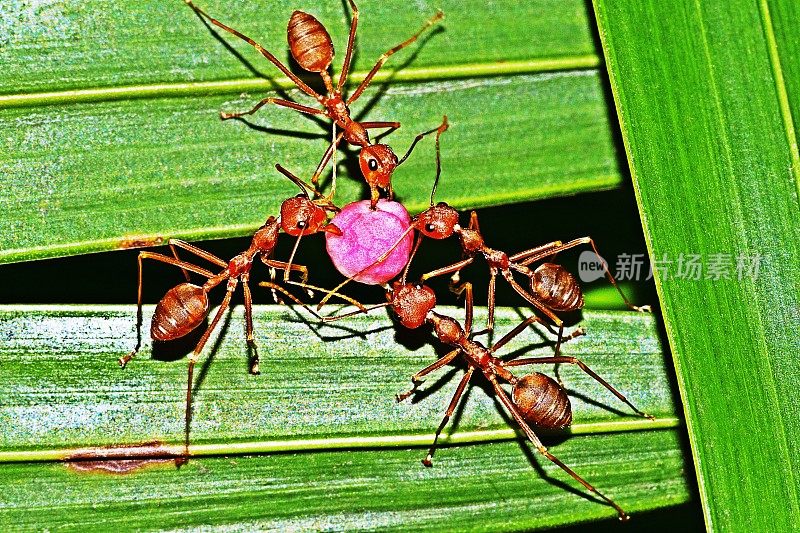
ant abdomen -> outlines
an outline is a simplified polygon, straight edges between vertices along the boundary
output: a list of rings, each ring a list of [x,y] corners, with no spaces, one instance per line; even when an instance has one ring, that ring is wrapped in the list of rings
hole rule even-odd
[[[310,72],[319,73],[328,69],[334,57],[334,47],[330,36],[326,29],[316,18],[309,14],[301,11],[294,11],[289,21],[287,31],[288,43],[293,57],[301,67]]]
[[[168,341],[184,336],[201,324],[207,315],[209,306],[207,295],[203,288],[190,283],[182,283],[169,290],[156,306],[151,325],[151,337],[157,341]]]
[[[523,377],[514,385],[512,393],[513,401],[517,406],[524,419],[530,423],[541,428],[552,429],[561,429],[571,425],[572,415],[570,400],[564,391],[552,378],[540,373],[533,373]]]
[[[534,272],[531,278],[531,289],[542,301],[546,305],[556,311],[569,312],[581,309],[584,304],[582,291],[579,284],[572,274],[559,265],[551,263],[542,263]]]

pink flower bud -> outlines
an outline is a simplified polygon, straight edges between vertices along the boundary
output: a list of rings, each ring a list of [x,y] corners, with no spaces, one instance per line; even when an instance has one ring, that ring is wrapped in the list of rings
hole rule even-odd
[[[330,221],[341,230],[342,235],[338,236],[332,233],[326,233],[326,248],[335,268],[343,275],[365,284],[375,285],[382,284],[396,277],[403,269],[408,261],[413,243],[413,230],[409,231],[411,219],[406,209],[401,203],[380,199],[375,210],[370,210],[370,201],[366,200],[348,204]],[[387,258],[379,263],[375,262],[397,243],[397,245]]]

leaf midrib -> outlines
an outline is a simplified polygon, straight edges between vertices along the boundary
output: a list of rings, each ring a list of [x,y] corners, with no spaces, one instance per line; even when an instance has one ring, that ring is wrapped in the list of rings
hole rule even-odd
[[[306,451],[330,451],[360,449],[378,449],[404,447],[428,447],[434,438],[434,434],[400,434],[395,435],[317,438],[313,439],[262,440],[249,440],[237,442],[224,442],[189,445],[189,455],[195,457],[242,455],[265,453],[284,453]],[[666,417],[651,421],[643,419],[574,424],[570,428],[568,434],[573,436],[642,431],[671,430],[681,426],[682,421],[675,417]],[[102,452],[103,448],[77,448],[61,447],[41,450],[0,451],[0,463],[63,461],[81,452],[87,451]],[[468,431],[442,435],[438,442],[442,445],[474,444],[513,440],[521,437],[519,432],[512,428],[493,430]],[[178,455],[184,454],[185,450],[182,445],[174,444],[159,448],[163,453]]]
[[[785,81],[778,51],[778,47],[773,24],[767,0],[760,0],[759,6],[773,75],[779,106],[784,124],[784,131],[786,135],[792,162],[791,170],[795,180],[796,188],[800,196],[800,152],[798,148],[797,138]]]
[[[0,95],[0,109],[22,107],[35,107],[68,103],[78,103],[136,99],[151,99],[184,96],[208,96],[240,93],[255,90],[290,89],[296,87],[288,77],[246,78],[198,82],[149,84],[115,87],[105,87],[35,93],[23,93]],[[393,70],[378,73],[373,79],[373,83],[390,82],[422,82],[438,80],[452,80],[496,76],[593,69],[600,67],[602,62],[596,54],[550,58],[539,58],[534,60],[448,65],[419,68],[405,68],[399,71]],[[367,71],[352,72],[348,80],[348,86],[358,83],[366,77]]]

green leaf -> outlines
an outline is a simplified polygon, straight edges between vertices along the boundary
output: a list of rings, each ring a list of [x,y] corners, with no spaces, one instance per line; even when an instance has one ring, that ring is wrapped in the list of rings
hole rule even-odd
[[[674,261],[669,274],[657,273],[656,280],[685,408],[707,527],[719,531],[796,530],[800,527],[800,460],[797,382],[800,377],[798,357],[800,234],[798,179],[800,169],[795,124],[800,73],[797,66],[796,1],[683,2],[679,8],[674,3],[595,0],[596,8],[612,84],[652,258]],[[678,260],[697,253],[705,269],[698,280],[675,277]],[[738,257],[759,260],[758,274],[737,271]],[[729,278],[715,279],[710,264],[728,259]]]
[[[4,6],[4,16],[0,21],[0,57],[6,67],[0,74],[0,85],[3,94],[42,93],[110,87],[117,88],[252,79],[255,71],[275,80],[279,71],[247,44],[225,33],[223,39],[243,56],[244,62],[219,42],[190,8],[178,0],[142,0],[133,4],[109,5],[102,0],[88,0],[81,2],[55,2],[42,5],[19,2]],[[413,46],[392,58],[385,68],[390,72],[403,65],[418,68],[458,66],[471,66],[476,69],[496,68],[535,71],[574,63],[583,67],[599,65],[584,2],[577,0],[559,2],[536,0],[522,4],[503,1],[490,6],[476,0],[443,0],[408,3],[400,0],[362,1],[353,66],[356,71],[367,72],[382,53],[407,38],[441,7],[447,17],[432,37],[423,37],[423,47]],[[287,22],[295,8],[314,14],[330,32],[337,54],[333,64],[336,73],[343,59],[351,20],[339,1],[322,2],[275,0],[267,4],[226,0],[204,0],[195,4],[225,23],[251,36],[287,65],[290,57],[286,38]]]
[[[0,22],[0,61],[5,65],[0,82],[7,95],[0,97],[0,185],[6,193],[0,201],[0,261],[7,262],[161,243],[172,237],[195,239],[246,235],[261,224],[295,188],[273,168],[277,162],[304,177],[311,176],[331,133],[298,113],[269,107],[254,116],[251,124],[218,120],[220,110],[246,110],[276,86],[291,87],[263,57],[245,43],[223,37],[245,60],[224,46],[184,3],[155,1],[109,7],[104,3],[15,4]],[[436,126],[447,113],[452,125],[443,142],[444,176],[439,196],[460,209],[613,188],[621,184],[616,155],[587,20],[583,2],[534,2],[524,5],[442,4],[448,15],[440,30],[391,60],[380,80],[353,107],[373,120],[401,120],[403,127],[387,139],[401,155],[416,133]],[[363,77],[376,58],[436,11],[433,5],[415,10],[400,2],[362,3],[353,79]],[[257,3],[209,2],[205,7],[240,29],[260,38],[282,58],[286,58],[285,24],[292,9],[301,7],[292,2]],[[432,144],[429,140],[395,175],[395,191],[413,212],[426,206],[434,174]],[[342,54],[349,24],[339,2],[314,10],[326,23]],[[361,179],[341,176],[338,199],[341,204],[364,196]],[[347,159],[351,175],[359,175],[352,151]],[[289,94],[308,104],[298,91]]]
[[[0,522],[32,528],[97,527],[124,520],[127,527],[156,528],[214,524],[248,528],[284,527],[331,523],[377,527],[437,529],[491,523],[493,529],[527,529],[613,517],[613,511],[589,497],[565,473],[520,442],[490,395],[475,381],[432,470],[419,464],[461,371],[448,367],[427,381],[418,399],[397,405],[393,394],[409,387],[409,377],[436,357],[425,336],[416,339],[390,327],[385,315],[362,316],[328,326],[310,325],[286,307],[256,307],[255,322],[262,358],[261,376],[247,375],[241,310],[229,314],[207,357],[195,395],[191,439],[197,457],[179,471],[170,465],[157,465],[122,476],[78,471],[67,465],[49,462],[75,453],[78,448],[157,441],[182,442],[186,368],[180,350],[161,349],[153,360],[149,346],[123,371],[115,363],[134,343],[135,307],[7,306],[0,309],[0,398],[0,421],[4,428],[0,450],[0,485],[6,486]],[[562,365],[559,373],[572,397],[575,422],[568,440],[545,438],[555,454],[633,513],[685,502],[688,498],[672,396],[653,317],[631,312],[587,312],[582,324],[588,334],[565,345],[565,352],[580,358],[645,410],[658,416],[654,423],[634,416],[604,388],[574,366]],[[552,355],[552,337],[533,327],[501,350],[506,355],[533,348],[526,355]],[[500,309],[497,332],[507,331],[520,320],[517,311]],[[463,310],[445,309],[446,313],[460,318]],[[251,457],[241,454],[281,452]]]

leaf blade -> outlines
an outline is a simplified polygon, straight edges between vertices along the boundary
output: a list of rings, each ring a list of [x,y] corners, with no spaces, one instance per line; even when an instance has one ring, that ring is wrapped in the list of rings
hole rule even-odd
[[[613,517],[613,510],[564,490],[561,481],[570,479],[551,463],[526,456],[490,396],[476,386],[457,419],[456,445],[444,445],[432,470],[418,464],[456,378],[450,372],[441,391],[431,378],[432,396],[413,403],[396,405],[391,394],[407,386],[408,376],[436,356],[427,344],[411,350],[393,341],[394,330],[371,331],[386,323],[384,315],[358,317],[342,325],[371,334],[321,342],[284,307],[260,306],[255,309],[256,331],[262,340],[262,376],[247,376],[244,358],[243,318],[238,308],[220,333],[211,364],[196,393],[192,442],[218,445],[212,457],[195,458],[179,470],[165,464],[126,475],[79,473],[60,463],[15,463],[7,452],[103,445],[150,440],[181,441],[185,362],[162,352],[163,360],[148,359],[149,347],[124,370],[116,368],[115,358],[130,348],[135,314],[134,306],[4,306],[0,311],[0,355],[5,365],[0,377],[0,417],[5,429],[0,447],[0,483],[8,488],[0,522],[21,527],[99,527],[125,520],[130,527],[186,527],[197,524],[251,528],[282,527],[331,521],[365,527],[440,529],[446,527],[525,529],[549,527]],[[586,312],[587,339],[565,345],[566,353],[579,356],[641,406],[660,415],[661,426],[618,415],[615,398],[576,369],[561,369],[561,377],[572,392],[577,431],[563,442],[552,442],[552,451],[634,513],[687,502],[689,495],[666,369],[652,316],[626,312]],[[269,451],[251,445],[256,437],[274,445],[288,436],[310,436],[334,442],[342,435],[354,436],[353,447],[319,449],[283,448],[283,452],[251,457],[240,455]],[[552,354],[550,345],[541,346],[541,334],[532,329],[502,352],[524,349],[527,355]],[[514,310],[498,309],[497,330],[507,330],[520,319]],[[502,429],[494,437],[473,440],[467,430]],[[396,442],[369,440],[369,436],[400,436]],[[345,330],[323,328],[322,335],[349,333]],[[542,477],[531,467],[531,459],[546,473]],[[463,310],[444,309],[457,317]]]
[[[721,255],[763,258],[761,271],[753,278],[696,281],[655,275],[683,397],[708,528],[726,530],[748,523],[768,523],[791,529],[800,523],[797,471],[797,445],[789,436],[798,430],[791,376],[800,375],[797,362],[780,355],[797,351],[798,296],[796,270],[800,257],[796,239],[800,225],[797,191],[797,146],[782,110],[779,83],[770,54],[768,19],[757,5],[739,2],[709,5],[686,3],[681,10],[666,14],[664,6],[626,2],[616,5],[600,0],[595,3],[623,132],[652,257],[677,259],[682,254]],[[777,494],[763,490],[776,475],[785,480]],[[708,307],[722,312],[724,320],[708,320]],[[762,453],[760,442],[773,443],[769,456]],[[688,220],[675,219],[674,213],[688,213]],[[731,389],[737,392],[737,405],[731,405]]]

